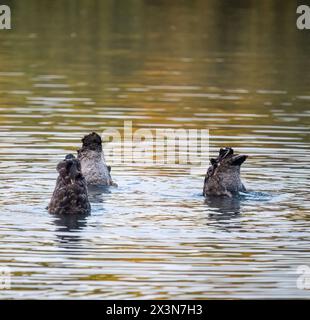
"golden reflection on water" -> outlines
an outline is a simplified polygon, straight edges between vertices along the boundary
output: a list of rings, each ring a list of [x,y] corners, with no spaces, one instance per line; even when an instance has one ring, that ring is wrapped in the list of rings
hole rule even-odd
[[[282,1],[280,5],[270,0],[229,2],[211,0],[175,1],[134,0],[130,1],[27,1],[11,1],[13,30],[0,32],[0,150],[1,198],[0,263],[11,267],[15,280],[10,291],[1,291],[1,297],[44,297],[143,298],[268,297],[277,298],[306,297],[306,293],[296,288],[295,266],[309,263],[309,199],[309,104],[310,100],[309,49],[308,33],[296,30],[296,9],[293,1]],[[113,167],[112,172],[120,188],[104,192],[91,193],[93,216],[81,219],[59,219],[48,215],[45,208],[55,182],[55,165],[65,153],[72,152],[79,146],[81,135],[93,130],[100,132],[108,127],[122,128],[125,120],[132,120],[134,128],[161,128],[210,129],[212,154],[220,146],[230,145],[251,156],[243,168],[243,176],[251,193],[242,200],[204,202],[201,196],[203,176],[189,174],[177,165],[160,167],[134,166]]]

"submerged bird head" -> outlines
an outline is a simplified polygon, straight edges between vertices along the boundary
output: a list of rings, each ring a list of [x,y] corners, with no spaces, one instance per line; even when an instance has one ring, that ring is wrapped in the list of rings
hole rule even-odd
[[[221,192],[235,192],[242,191],[244,188],[241,182],[240,175],[240,167],[245,160],[246,160],[248,156],[243,154],[234,154],[234,150],[229,147],[227,148],[221,148],[218,156],[215,160],[213,157],[210,161],[211,165],[208,169],[205,180],[204,194],[206,193],[213,194],[221,194]]]

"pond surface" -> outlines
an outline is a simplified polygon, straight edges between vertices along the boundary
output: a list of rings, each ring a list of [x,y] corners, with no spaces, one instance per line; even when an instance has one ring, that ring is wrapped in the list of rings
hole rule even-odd
[[[309,137],[310,87],[309,32],[296,30],[296,7],[284,1],[279,10],[271,1],[248,2],[236,1],[229,6],[219,1],[65,1],[29,1],[12,2],[12,30],[0,30],[0,265],[11,269],[11,290],[0,290],[0,298],[47,298],[115,298],[169,298],[309,298],[310,291],[296,288],[298,265],[310,265]],[[46,208],[55,184],[57,163],[69,152],[75,152],[83,135],[93,131],[101,132],[107,128],[122,128],[125,120],[131,120],[134,128],[210,129],[210,155],[215,156],[219,147],[232,146],[238,152],[248,154],[249,158],[242,167],[242,177],[249,191],[236,199],[204,201],[202,195],[203,173],[192,174],[179,165],[154,166],[122,164],[112,167],[112,176],[120,187],[90,192],[92,215],[84,218],[60,218],[48,214]]]

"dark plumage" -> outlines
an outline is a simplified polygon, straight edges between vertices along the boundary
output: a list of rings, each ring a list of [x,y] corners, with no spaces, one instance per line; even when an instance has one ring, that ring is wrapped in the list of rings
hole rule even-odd
[[[215,159],[211,159],[211,166],[209,167],[205,177],[204,183],[203,194],[205,196],[209,195],[214,196],[228,196],[230,197],[242,191],[246,191],[245,187],[241,181],[240,174],[240,168],[241,164],[245,161],[248,156],[244,155],[234,154],[233,148],[221,148],[219,152],[219,156]]]
[[[86,150],[91,150],[95,151],[102,152],[102,141],[101,137],[97,133],[93,132],[87,135],[82,138],[82,148],[78,151],[81,152],[82,152]]]
[[[75,158],[72,154],[68,154],[65,159],[58,163],[57,168],[59,175],[57,179],[55,188],[50,202],[48,208],[49,213],[58,214],[89,214],[91,210],[90,204],[88,199],[88,195],[86,182],[82,174],[81,170],[81,166],[79,160]]]

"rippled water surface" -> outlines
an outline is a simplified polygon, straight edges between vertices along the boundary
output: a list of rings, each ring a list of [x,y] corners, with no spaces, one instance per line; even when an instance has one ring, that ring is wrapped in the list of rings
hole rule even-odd
[[[12,1],[13,30],[0,30],[0,265],[11,268],[11,290],[0,290],[0,298],[297,298],[309,298],[310,292],[296,287],[298,265],[310,265],[309,165],[310,155],[309,140],[310,90],[309,33],[295,30],[296,7],[287,0],[277,11],[272,1],[236,1],[229,6],[219,1],[37,1]],[[205,202],[202,196],[203,173],[189,174],[189,169],[176,165],[155,166],[120,164],[112,168],[113,177],[120,187],[106,190],[90,190],[93,215],[82,218],[61,218],[49,215],[45,209],[55,185],[57,163],[66,153],[75,151],[80,145],[80,137],[91,131],[101,132],[107,128],[122,128],[125,120],[131,120],[134,128],[209,129],[212,156],[223,146],[232,146],[239,152],[250,154],[242,169],[242,175],[249,192],[235,199],[212,199]]]

